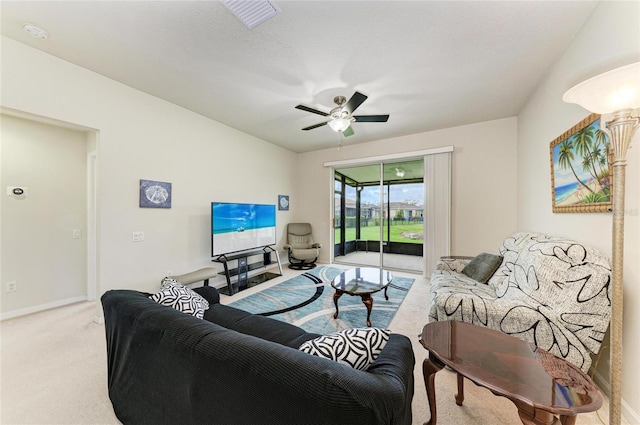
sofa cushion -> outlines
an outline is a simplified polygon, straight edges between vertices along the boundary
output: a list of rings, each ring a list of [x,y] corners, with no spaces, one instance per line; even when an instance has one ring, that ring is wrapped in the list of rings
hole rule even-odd
[[[209,303],[201,296],[190,289],[171,278],[165,278],[162,282],[162,289],[158,292],[150,296],[152,300],[164,305],[172,307],[180,311],[202,319],[204,315],[204,311],[209,308]]]
[[[211,306],[220,302],[220,295],[218,291],[215,287],[209,286],[201,286],[203,287],[198,287],[191,289],[195,292],[203,297],[209,304]]]
[[[299,235],[288,234],[288,241],[290,246],[294,249],[307,249],[311,248],[312,242],[309,235],[297,236]]]
[[[322,336],[306,342],[299,347],[301,351],[314,355],[327,358],[360,370],[366,370],[376,359],[386,344],[389,339],[390,331],[377,328],[356,328],[354,329],[348,329]]]
[[[481,253],[474,258],[462,269],[462,273],[471,278],[481,283],[486,283],[491,277],[502,263],[503,257],[498,255],[494,255],[489,253]]]
[[[252,314],[248,312],[221,304],[215,304],[205,312],[204,319],[224,327],[244,334],[258,337],[262,339],[278,343],[295,349],[299,348],[301,344],[311,339],[318,337],[320,335],[313,333],[308,333],[301,328],[294,325],[267,317]]]
[[[501,264],[487,283],[498,293],[503,293],[507,278],[510,276],[514,268],[514,264],[521,250],[533,243],[532,238],[533,233],[527,232],[517,232],[503,240],[499,249],[499,254],[504,258]]]
[[[486,326],[496,306],[497,296],[491,285],[483,284],[461,273],[437,270],[431,275],[430,292],[429,321],[446,320],[453,320]]]
[[[562,327],[570,330],[591,352],[596,353],[607,329],[610,319],[610,289],[611,269],[608,258],[595,249],[569,239],[539,234],[532,236],[532,243],[522,250],[515,263],[513,273],[506,281],[503,292],[497,294],[504,299],[526,301],[534,310],[534,316],[526,321],[520,319],[519,324],[522,328],[539,327],[544,320],[551,322],[556,317]],[[539,306],[543,306],[554,313],[552,317],[547,314]],[[555,342],[562,340],[555,334],[550,340]]]

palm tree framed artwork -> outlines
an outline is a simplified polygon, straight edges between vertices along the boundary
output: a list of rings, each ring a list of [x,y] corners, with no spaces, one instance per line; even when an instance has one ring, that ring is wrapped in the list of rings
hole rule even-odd
[[[593,113],[550,143],[551,181],[552,208],[554,213],[578,213],[607,212],[612,210],[612,185],[611,156],[608,135],[600,129],[600,115]]]

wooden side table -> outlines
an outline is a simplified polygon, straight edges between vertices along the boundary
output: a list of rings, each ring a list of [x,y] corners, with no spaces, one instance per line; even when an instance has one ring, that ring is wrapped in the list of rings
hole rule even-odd
[[[513,402],[517,408],[522,423],[526,425],[575,425],[576,414],[598,410],[603,404],[602,395],[589,377],[576,366],[548,352],[515,337],[487,328],[454,321],[442,321],[425,324],[419,341],[430,353],[423,363],[423,371],[431,417],[424,425],[436,425],[435,374],[446,365],[457,373],[458,392],[455,396],[456,404],[462,405],[464,398],[463,383],[466,378],[500,396],[504,396]]]

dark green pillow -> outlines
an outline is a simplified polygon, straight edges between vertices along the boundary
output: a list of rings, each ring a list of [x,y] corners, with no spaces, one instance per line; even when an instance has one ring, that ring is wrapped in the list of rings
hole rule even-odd
[[[485,253],[481,253],[475,257],[463,268],[462,273],[467,276],[481,283],[486,283],[491,277],[502,263],[503,258],[502,256]]]

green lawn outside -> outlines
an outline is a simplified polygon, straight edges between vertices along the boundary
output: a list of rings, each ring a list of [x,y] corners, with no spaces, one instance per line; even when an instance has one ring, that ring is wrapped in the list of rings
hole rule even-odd
[[[391,227],[390,242],[401,242],[423,244],[422,235],[423,227],[422,223],[412,223],[410,224],[392,224]],[[380,230],[378,226],[361,227],[361,239],[372,241],[379,241],[379,234]],[[345,241],[352,241],[356,239],[356,228],[347,228],[345,231]],[[335,241],[339,243],[340,229],[335,229]],[[417,239],[410,239],[409,234],[419,235]],[[385,222],[384,231],[384,238],[386,241],[387,227]]]

